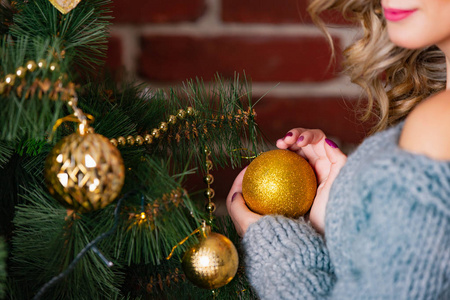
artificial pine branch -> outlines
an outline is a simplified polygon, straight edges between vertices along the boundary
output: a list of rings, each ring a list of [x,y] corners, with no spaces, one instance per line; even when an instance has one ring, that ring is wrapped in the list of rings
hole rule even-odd
[[[247,281],[242,262],[242,250],[238,248],[240,255],[241,264],[235,277],[231,282],[219,289],[211,290],[207,290],[193,287],[191,283],[186,279],[181,267],[180,259],[173,258],[159,265],[147,264],[133,264],[126,268],[127,277],[124,282],[124,290],[128,291],[127,295],[135,299],[186,299],[188,294],[190,299],[202,299],[206,300],[213,299],[225,299],[229,300],[242,299],[257,299],[256,294]],[[239,245],[239,237],[235,231],[229,217],[221,217],[216,220],[217,227],[214,231],[225,235],[230,238],[235,245]]]
[[[29,299],[43,284],[66,268],[81,249],[94,238],[91,229],[98,220],[95,215],[85,215],[73,217],[39,186],[38,185],[25,196],[28,204],[19,206],[16,213],[15,222],[17,233],[13,238],[12,265],[14,277],[12,284],[14,289],[26,288]],[[122,276],[117,268],[112,270],[105,265],[98,256],[90,251],[79,263],[71,274],[61,283],[46,293],[45,299],[112,299],[117,295]]]
[[[0,42],[0,57],[1,61],[0,76],[0,99],[3,105],[0,115],[0,140],[11,142],[21,139],[33,139],[42,140],[51,132],[51,128],[55,121],[63,115],[63,102],[59,100],[59,95],[53,87],[61,85],[68,88],[71,86],[66,62],[46,51],[49,47],[56,48],[56,44],[52,44],[48,41],[38,40],[31,42],[28,37],[22,37],[14,41],[5,37]],[[19,68],[26,70],[26,66],[31,59],[35,63],[42,61],[42,67],[36,66],[25,72],[22,79],[16,73]],[[12,84],[6,84],[5,79],[8,75],[12,75],[13,80]],[[56,63],[53,71],[49,68],[52,63]]]
[[[1,298],[2,300],[5,295],[5,291],[6,287],[5,282],[6,284],[6,258],[7,256],[6,245],[4,242],[3,238],[0,238],[0,300]]]
[[[97,68],[103,64],[108,33],[110,0],[82,0],[76,8],[66,15],[60,14],[48,0],[20,0],[14,2],[14,7],[0,6],[0,33],[4,36],[0,43],[0,99],[5,106],[0,112],[0,151],[1,225],[0,232],[5,233],[8,243],[12,246],[10,270],[7,293],[11,298],[28,299],[48,280],[65,269],[81,249],[96,237],[110,229],[114,223],[113,217],[114,203],[101,210],[90,213],[68,215],[67,210],[47,193],[43,180],[44,161],[52,146],[47,139],[57,118],[70,113],[65,104],[73,94],[64,92],[77,90],[81,110],[96,117],[92,125],[95,131],[111,139],[121,136],[148,135],[180,111],[192,107],[195,113],[187,116],[180,114],[161,136],[144,145],[119,147],[127,171],[123,194],[134,190],[136,196],[125,200],[116,234],[101,242],[98,247],[116,265],[110,269],[92,252],[82,259],[71,274],[45,295],[50,299],[101,299],[154,297],[175,298],[189,294],[196,299],[208,299],[214,296],[221,299],[253,298],[242,272],[227,286],[214,292],[197,289],[190,283],[170,276],[180,269],[180,254],[195,241],[194,237],[180,247],[171,261],[164,260],[172,247],[198,227],[201,218],[207,217],[203,207],[204,199],[197,199],[198,192],[188,195],[185,191],[185,178],[195,173],[206,173],[206,150],[210,151],[210,158],[215,169],[228,166],[239,167],[245,155],[261,151],[264,146],[259,139],[249,82],[237,76],[230,82],[219,77],[208,87],[199,79],[186,82],[183,88],[152,90],[143,85],[125,83],[119,86],[110,78],[89,79],[88,74],[101,73]],[[146,284],[147,293],[133,293],[124,278],[135,267],[149,271],[136,280],[148,280]],[[15,83],[4,85],[2,80],[30,61],[45,61],[45,66],[27,73],[23,78],[17,77]],[[58,128],[53,143],[74,132],[74,126],[66,124]],[[239,242],[235,232],[221,225],[214,230],[226,230],[226,236],[235,235],[234,242]],[[52,71],[47,66],[56,62],[58,67]],[[10,220],[15,215],[14,224]]]
[[[108,0],[87,0],[81,1],[77,7],[72,10],[70,14],[64,15],[60,14],[54,6],[47,0],[35,0],[31,1],[23,0],[17,1],[16,8],[20,13],[14,15],[14,24],[10,26],[10,32],[12,36],[16,38],[24,36],[29,36],[44,39],[52,38],[56,40],[60,49],[59,54],[63,56],[72,63],[73,73],[76,68],[90,72],[95,72],[97,68],[103,65],[107,47],[108,27],[112,18],[110,15],[110,7],[112,2]]]
[[[0,169],[7,163],[14,152],[14,148],[11,147],[8,143],[4,141],[0,141]]]
[[[4,35],[8,33],[9,27],[12,24],[13,20],[13,16],[15,12],[14,8],[11,4],[9,0],[1,0],[0,3],[0,36]]]

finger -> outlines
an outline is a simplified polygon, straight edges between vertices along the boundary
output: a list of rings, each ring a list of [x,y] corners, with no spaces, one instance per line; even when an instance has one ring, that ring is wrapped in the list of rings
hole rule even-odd
[[[316,144],[320,142],[324,137],[325,139],[325,135],[323,131],[318,129],[313,129],[311,130],[307,130],[301,133],[297,139],[296,143],[298,147],[303,147],[310,144]]]
[[[294,152],[306,159],[307,159],[303,150],[301,147],[296,146],[296,144],[290,146],[282,140],[281,139],[277,141],[276,145],[278,149],[286,150],[286,149]]]
[[[340,170],[345,164],[347,160],[347,156],[338,148],[338,145],[331,140],[329,139],[325,139],[325,146],[324,144],[326,154],[331,164],[330,168],[330,172],[327,180],[335,181],[334,180],[340,171]]]
[[[302,150],[304,156],[310,159],[316,159],[318,158],[313,147],[320,142],[326,137],[322,130],[315,129],[304,129],[299,132],[298,137],[294,144],[288,148],[293,151],[297,151]]]
[[[306,129],[302,128],[294,128],[287,132],[285,136],[282,138],[278,140],[276,144],[279,149],[285,149],[290,148],[290,147],[295,145],[298,138]],[[289,149],[292,150],[294,149]]]
[[[238,175],[235,179],[230,190],[226,200],[227,210],[229,211],[230,206],[233,195],[237,192],[242,193],[242,183],[244,175],[247,169],[247,167],[245,167]]]
[[[237,229],[239,235],[242,236],[244,235],[250,225],[258,220],[261,216],[249,210],[249,209],[245,203],[243,196],[240,192],[236,192],[230,200],[229,209],[228,211]]]

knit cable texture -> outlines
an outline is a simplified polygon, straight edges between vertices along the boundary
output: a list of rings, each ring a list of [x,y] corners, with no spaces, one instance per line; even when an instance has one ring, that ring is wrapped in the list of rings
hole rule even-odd
[[[264,299],[321,299],[329,293],[335,279],[333,270],[323,238],[302,218],[294,220],[281,216],[265,216],[256,223],[251,225],[243,240],[244,247],[246,251],[246,259],[247,273],[251,283],[257,291],[259,296]]]

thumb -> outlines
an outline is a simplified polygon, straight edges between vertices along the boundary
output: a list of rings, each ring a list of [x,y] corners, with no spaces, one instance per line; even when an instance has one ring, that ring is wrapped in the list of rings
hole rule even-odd
[[[239,235],[242,236],[244,235],[250,225],[260,219],[262,215],[259,215],[249,210],[249,209],[245,203],[243,196],[240,192],[235,192],[231,198],[228,207],[228,211],[235,225]]]
[[[345,165],[347,158],[347,157],[338,147],[336,143],[329,139],[325,139],[326,144],[325,147],[326,154],[331,164],[330,171],[328,178],[328,180],[332,181],[336,178],[339,173],[341,168]]]

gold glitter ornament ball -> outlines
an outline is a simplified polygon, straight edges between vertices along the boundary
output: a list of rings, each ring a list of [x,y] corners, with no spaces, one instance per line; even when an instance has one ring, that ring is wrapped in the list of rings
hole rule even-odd
[[[244,199],[248,207],[253,211],[261,215],[272,214],[277,214],[295,218],[303,215],[309,211],[315,197],[317,188],[317,182],[315,174],[309,163],[301,156],[289,150],[273,150],[263,153],[253,160],[248,167],[244,175],[242,186],[242,191]]]
[[[223,286],[230,282],[234,277],[237,271],[239,263],[238,253],[234,245],[228,238],[223,235],[218,233],[210,232],[209,226],[205,237],[201,238],[199,243],[186,251],[182,259],[182,267],[186,276],[192,283],[201,288],[208,289],[215,289]]]
[[[107,138],[99,134],[93,133],[89,133],[81,134],[78,132],[62,138],[50,152],[46,160],[44,174],[48,189],[53,196],[65,206],[78,212],[83,213],[103,208],[109,204],[117,197],[120,192],[124,182],[125,173],[123,161],[119,151],[111,144]]]

